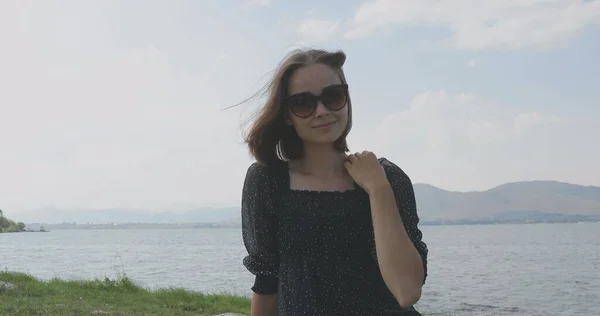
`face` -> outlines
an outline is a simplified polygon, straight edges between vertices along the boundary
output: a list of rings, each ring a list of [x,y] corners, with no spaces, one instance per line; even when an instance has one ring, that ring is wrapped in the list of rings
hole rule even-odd
[[[332,144],[343,134],[348,122],[348,101],[347,86],[343,84],[338,74],[326,65],[320,64],[315,64],[298,68],[290,77],[288,89],[288,97],[285,102],[288,109],[288,118],[299,136],[305,143],[322,144]]]

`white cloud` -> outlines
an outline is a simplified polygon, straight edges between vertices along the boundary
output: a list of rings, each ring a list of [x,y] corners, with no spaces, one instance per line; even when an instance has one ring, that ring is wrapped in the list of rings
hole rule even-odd
[[[301,40],[310,42],[315,43],[320,42],[324,42],[330,39],[335,35],[336,35],[339,29],[340,23],[339,21],[332,21],[312,19],[306,19],[299,22],[296,29],[297,32],[301,38]]]
[[[246,7],[264,7],[270,5],[271,1],[269,0],[244,0],[243,2],[243,6]]]
[[[174,74],[168,56],[153,48],[121,52],[98,60],[94,65],[76,69],[68,67],[48,69],[38,68],[22,78],[16,77],[17,72],[0,74],[0,81],[8,82],[7,91],[0,96],[0,103],[11,107],[0,106],[3,122],[0,128],[0,144],[3,149],[0,170],[3,180],[0,189],[4,195],[2,201],[7,206],[23,192],[42,194],[27,201],[20,201],[28,206],[43,205],[111,207],[159,207],[172,201],[184,201],[212,188],[215,192],[203,199],[227,199],[224,186],[231,174],[223,175],[223,183],[211,183],[205,180],[206,170],[223,163],[235,161],[244,150],[236,145],[238,126],[237,111],[220,112],[222,102],[216,92],[218,88],[208,75]]]
[[[472,58],[474,59],[469,60],[468,64],[467,62],[468,67],[473,68],[477,66],[480,62],[480,59],[476,58]]]
[[[513,131],[515,134],[519,134],[525,132],[530,129],[538,125],[542,124],[558,122],[559,118],[555,115],[545,114],[537,112],[533,112],[529,113],[523,113],[519,114],[515,117]]]
[[[593,159],[598,156],[598,152],[590,148],[582,136],[591,135],[590,131],[579,136],[574,127],[568,125],[576,123],[561,120],[556,116],[528,106],[519,107],[493,103],[471,93],[451,94],[443,90],[424,92],[414,96],[407,108],[390,114],[383,118],[373,134],[365,132],[351,136],[350,141],[353,151],[370,150],[395,162],[404,169],[414,182],[429,183],[446,189],[464,191],[489,188],[506,182],[537,179],[567,181],[575,183],[594,183],[596,175],[577,172],[577,168],[593,168]],[[587,152],[577,158],[581,164],[577,167],[572,166],[573,154],[565,154],[565,150]],[[558,163],[570,171],[552,172]],[[556,144],[569,144],[571,139],[575,139],[568,150]],[[563,130],[572,130],[572,133],[562,134]],[[553,157],[550,163],[549,156]]]
[[[425,92],[415,96],[406,110],[391,114],[384,118],[377,131],[377,139],[385,141],[382,148],[391,141],[395,141],[426,144],[429,149],[436,152],[443,152],[461,142],[468,142],[474,145],[484,145],[509,139],[536,125],[554,122],[558,119],[551,115],[537,112],[529,113],[522,113],[489,103],[482,100],[473,94],[469,93],[450,95],[443,90]]]
[[[440,41],[464,50],[502,49],[523,49],[527,48],[546,49],[563,45],[589,25],[600,23],[600,1],[568,0],[494,0],[487,1],[471,0],[408,0],[404,1],[388,0],[369,0],[363,2],[356,10],[353,16],[347,23],[346,38],[358,38],[367,36],[379,30],[392,25],[429,26],[437,26],[446,28],[451,31],[451,37]]]
[[[224,112],[220,109],[244,99],[258,89],[256,82],[279,61],[284,46],[291,45],[285,36],[277,37],[279,32],[264,34],[250,33],[236,22],[234,10],[221,10],[219,14],[202,14],[202,6],[208,3],[195,1],[176,3],[154,0],[144,2],[144,11],[134,2],[112,1],[86,2],[71,0],[68,5],[45,1],[0,1],[0,35],[3,45],[0,55],[0,207],[12,213],[39,207],[82,208],[122,207],[161,210],[173,205],[237,205],[245,170],[251,161],[241,139],[240,123],[246,118],[245,105]],[[536,108],[513,110],[487,102],[470,93],[453,95],[441,90],[416,95],[409,107],[386,116],[373,139],[378,114],[396,103],[387,102],[367,119],[367,115],[357,115],[351,139],[352,148],[374,150],[407,167],[415,179],[448,188],[479,188],[497,184],[521,171],[543,176],[583,183],[597,183],[597,175],[580,170],[592,169],[599,157],[593,152],[574,156],[556,151],[546,163],[563,167],[549,169],[533,160],[553,146],[557,136],[532,141],[531,159],[518,171],[503,169],[488,177],[473,171],[473,165],[490,166],[502,164],[502,153],[491,151],[539,134],[553,117]],[[292,26],[306,41],[317,42],[342,34],[341,23],[316,20],[306,20]],[[585,150],[594,139],[579,135],[597,135],[597,129],[588,122],[571,129],[576,136],[563,141],[573,152]],[[370,103],[372,90],[368,84],[355,89],[357,104]],[[276,28],[288,27],[293,20],[281,19]],[[456,176],[465,170],[474,174],[469,177]],[[525,147],[513,149],[519,153],[530,150]],[[372,60],[372,56],[357,56],[364,61]],[[257,46],[258,38],[267,44]]]
[[[231,205],[239,199],[239,187],[250,159],[241,142],[241,108],[221,111],[225,107],[245,97],[248,89],[231,89],[249,84],[240,78],[246,77],[265,59],[255,58],[252,47],[247,46],[242,35],[228,33],[227,26],[204,18],[198,23],[212,23],[215,30],[203,31],[194,35],[215,45],[194,52],[186,37],[188,29],[180,23],[179,6],[165,6],[163,1],[148,2],[143,15],[135,15],[135,23],[120,13],[137,9],[135,4],[121,3],[117,10],[107,12],[106,8],[83,4],[65,7],[40,0],[40,2],[1,2],[0,7],[0,35],[6,48],[0,51],[0,206],[10,212],[53,206],[64,208],[128,207],[149,210],[160,210],[175,203],[197,205]],[[240,58],[227,58],[235,51],[244,51],[245,57],[255,61],[251,66]],[[163,16],[157,27],[156,16]]]

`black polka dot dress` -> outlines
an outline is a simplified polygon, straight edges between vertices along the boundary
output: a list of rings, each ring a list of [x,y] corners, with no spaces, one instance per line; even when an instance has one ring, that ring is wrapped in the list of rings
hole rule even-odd
[[[259,294],[278,294],[278,306],[279,316],[298,315],[367,315],[371,316],[420,315],[414,308],[402,308],[385,285],[378,266],[375,248],[374,235],[368,195],[361,188],[345,191],[290,190],[288,168],[286,163],[268,167],[254,163],[248,169],[242,194],[242,222],[243,238],[248,254],[243,261],[244,266],[256,276],[252,291]],[[397,166],[384,158],[379,158],[393,189],[404,226],[422,258],[427,277],[427,246],[422,240],[422,234],[417,226],[418,220],[412,184],[408,176]]]

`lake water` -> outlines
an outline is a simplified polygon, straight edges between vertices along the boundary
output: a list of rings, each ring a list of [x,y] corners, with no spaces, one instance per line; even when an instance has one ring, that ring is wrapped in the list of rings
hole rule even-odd
[[[421,226],[430,251],[429,276],[418,309],[424,313],[438,312],[453,315],[516,315],[521,316],[544,315],[600,315],[600,223],[581,223],[575,224],[474,225],[470,226]],[[47,233],[0,234],[0,269],[25,272],[44,279],[55,277],[66,278],[95,278],[114,277],[123,272],[139,284],[151,288],[175,286],[205,292],[227,292],[249,296],[253,277],[240,264],[245,253],[239,229],[139,230],[57,230]]]

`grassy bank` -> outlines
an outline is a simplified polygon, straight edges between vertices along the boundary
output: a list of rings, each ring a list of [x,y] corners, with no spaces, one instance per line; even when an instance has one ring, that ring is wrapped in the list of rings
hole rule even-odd
[[[26,225],[22,222],[16,222],[5,217],[4,218],[3,214],[0,209],[0,233],[22,232],[25,231],[25,227]]]
[[[0,315],[122,315],[212,315],[229,312],[250,315],[250,301],[246,298],[229,295],[209,295],[178,289],[166,289],[151,291],[136,285],[126,277],[117,280],[69,281],[56,279],[48,281],[43,281],[25,274],[16,273],[0,272],[0,280],[16,285],[16,290],[0,291]]]

